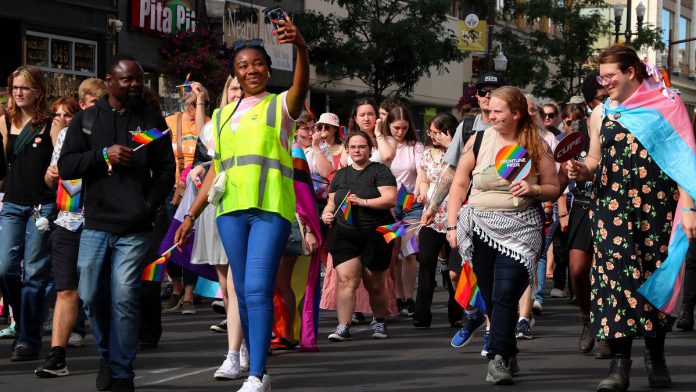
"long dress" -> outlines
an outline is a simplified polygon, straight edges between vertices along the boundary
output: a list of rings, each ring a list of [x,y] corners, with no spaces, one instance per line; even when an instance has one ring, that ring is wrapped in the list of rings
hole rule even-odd
[[[658,330],[667,331],[671,322],[671,318],[655,309],[637,291],[640,286],[658,267],[666,259],[674,212],[678,201],[678,190],[675,182],[670,179],[653,160],[638,139],[619,123],[620,115],[616,122],[604,117],[601,129],[601,161],[595,174],[595,203],[590,214],[593,222],[595,253],[591,274],[591,320],[598,339],[644,336],[653,337]]]

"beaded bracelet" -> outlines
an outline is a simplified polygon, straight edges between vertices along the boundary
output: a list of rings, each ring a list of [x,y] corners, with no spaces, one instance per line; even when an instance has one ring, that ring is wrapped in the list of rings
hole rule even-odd
[[[107,166],[107,171],[108,175],[112,175],[113,171],[113,168],[108,157],[107,150],[107,149],[105,146],[102,151],[105,162]]]

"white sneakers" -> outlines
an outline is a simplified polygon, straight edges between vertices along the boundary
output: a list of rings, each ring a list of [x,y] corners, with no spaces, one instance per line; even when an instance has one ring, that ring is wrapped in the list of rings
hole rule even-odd
[[[243,339],[240,349],[240,367],[242,372],[248,371],[249,369],[250,364],[249,359],[249,352],[246,345],[245,341]]]
[[[225,359],[222,365],[218,368],[214,374],[214,380],[232,380],[240,378],[242,374],[242,371],[240,367],[239,358],[235,358],[228,355]]]
[[[242,386],[237,392],[271,392],[271,387],[270,376],[264,373],[262,381],[255,376],[251,376],[246,380]]]

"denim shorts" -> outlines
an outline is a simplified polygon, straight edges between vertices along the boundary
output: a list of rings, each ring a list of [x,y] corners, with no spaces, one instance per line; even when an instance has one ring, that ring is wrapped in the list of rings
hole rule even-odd
[[[395,206],[393,210],[395,217],[397,221],[401,220],[408,221],[420,221],[421,217],[423,213],[423,207],[415,202],[411,210],[405,211],[402,209],[400,205]]]

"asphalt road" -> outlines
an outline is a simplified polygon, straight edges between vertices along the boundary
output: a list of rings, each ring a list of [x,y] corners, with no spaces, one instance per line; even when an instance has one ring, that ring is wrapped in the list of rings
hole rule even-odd
[[[408,319],[398,319],[388,323],[389,338],[385,340],[371,340],[369,325],[352,327],[353,342],[331,343],[326,338],[335,328],[335,312],[321,312],[320,327],[320,353],[276,352],[268,359],[273,389],[277,391],[479,391],[505,390],[526,391],[594,391],[599,380],[606,375],[609,363],[578,352],[576,347],[580,326],[576,308],[566,303],[566,299],[548,298],[545,302],[544,313],[537,318],[533,340],[520,342],[519,364],[522,370],[512,387],[492,386],[484,382],[487,361],[480,356],[482,341],[479,332],[470,345],[460,349],[450,347],[449,340],[454,331],[447,324],[444,291],[435,296],[433,329],[415,330]],[[215,381],[212,374],[222,362],[226,353],[226,335],[208,332],[209,325],[221,319],[206,306],[201,305],[196,316],[163,315],[164,333],[158,349],[139,352],[136,362],[136,389],[144,391],[236,391],[244,381]],[[68,366],[72,375],[57,379],[38,379],[32,372],[42,361],[18,363],[8,361],[11,341],[0,340],[0,392],[29,391],[71,392],[96,390],[94,386],[98,361],[93,341],[88,334],[85,347],[68,349]],[[696,333],[675,332],[669,335],[667,341],[668,362],[674,383],[672,391],[696,391]],[[637,339],[634,349],[634,362],[630,391],[650,391],[641,355],[643,342]],[[47,352],[50,339],[46,336],[43,354]]]

